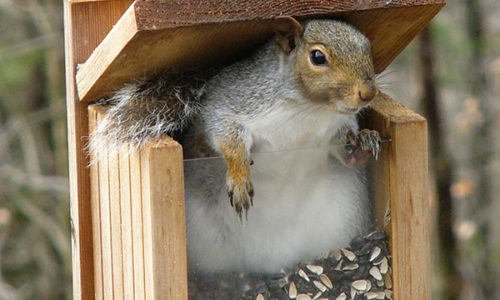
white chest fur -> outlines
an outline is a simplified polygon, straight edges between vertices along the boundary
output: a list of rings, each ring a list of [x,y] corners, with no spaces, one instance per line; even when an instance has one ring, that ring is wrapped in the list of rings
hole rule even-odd
[[[327,146],[334,135],[348,120],[349,116],[338,114],[324,105],[312,104],[308,103],[306,104],[288,104],[276,105],[266,112],[259,114],[258,118],[247,120],[246,125],[252,137],[252,152],[286,150],[319,146]]]
[[[346,246],[352,237],[366,230],[369,208],[363,173],[346,167],[332,157],[328,145],[334,134],[348,119],[331,111],[310,106],[301,109],[277,108],[257,120],[248,121],[246,125],[253,140],[251,174],[255,192],[254,204],[248,213],[248,219],[241,223],[229,202],[224,187],[224,162],[215,160],[203,166],[186,166],[186,199],[189,261],[190,267],[206,271],[229,270],[239,271],[278,272],[281,268],[290,267],[302,260],[309,259],[338,247]]]

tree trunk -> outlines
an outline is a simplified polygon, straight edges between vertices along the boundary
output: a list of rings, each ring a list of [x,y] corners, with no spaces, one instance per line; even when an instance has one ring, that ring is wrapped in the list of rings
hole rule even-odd
[[[437,205],[438,203],[437,216],[440,260],[443,272],[444,280],[447,284],[444,288],[444,293],[443,297],[447,299],[457,299],[460,289],[462,280],[460,277],[455,263],[457,255],[457,245],[455,237],[452,230],[453,210],[453,205],[451,191],[453,168],[453,164],[450,160],[446,145],[442,127],[439,125],[444,124],[440,107],[440,103],[437,88],[437,78],[434,67],[434,43],[431,29],[431,24],[423,30],[419,37],[419,54],[420,58],[422,90],[421,103],[426,117],[428,121],[431,170],[434,175],[437,194]]]
[[[484,65],[485,49],[486,44],[481,1],[473,0],[465,0],[465,11],[467,23],[467,31],[470,48],[470,56],[467,68],[470,82],[469,89],[471,97],[477,98],[482,119],[476,127],[472,136],[471,151],[474,158],[471,162],[471,166],[477,180],[476,200],[470,204],[470,212],[478,226],[477,237],[474,241],[475,250],[472,264],[476,267],[475,274],[471,274],[471,281],[476,282],[475,293],[476,299],[492,299],[495,285],[493,273],[490,266],[491,259],[490,238],[490,225],[489,218],[485,217],[485,213],[491,206],[491,173],[489,167],[492,160],[492,153],[494,137],[492,133],[492,106],[488,98],[489,84]]]

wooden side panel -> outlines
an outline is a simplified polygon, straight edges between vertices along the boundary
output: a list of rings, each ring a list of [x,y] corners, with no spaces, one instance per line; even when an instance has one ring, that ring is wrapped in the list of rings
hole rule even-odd
[[[183,168],[182,148],[178,143],[167,137],[161,143],[149,146],[140,151],[129,154],[128,149],[124,149],[116,156],[104,158],[91,166],[91,188],[92,218],[95,222],[94,230],[101,230],[93,234],[94,249],[99,252],[94,255],[95,275],[95,290],[97,299],[187,299],[187,268]],[[89,106],[89,125],[92,130],[102,116],[102,111],[93,106]]]
[[[384,215],[390,208],[390,218],[386,224],[385,229],[390,233],[390,246],[392,257],[394,299],[430,299],[430,254],[428,186],[427,135],[427,124],[424,118],[413,112],[386,95],[382,95],[374,101],[368,114],[367,126],[380,132],[384,136],[389,137],[393,140],[384,146],[384,150],[380,158],[375,164],[373,170],[374,174],[375,204],[376,216],[380,227],[384,228]]]
[[[74,299],[94,299],[94,276],[91,211],[90,194],[91,194],[88,164],[88,158],[85,152],[85,138],[88,134],[87,105],[78,101],[75,81],[76,65],[85,61],[94,49],[102,40],[133,0],[117,0],[115,1],[84,3],[70,3],[64,0],[65,43],[67,104],[68,126],[69,169],[71,204],[72,245],[73,253],[73,292]]]
[[[92,232],[93,239],[92,240],[93,249],[94,285],[94,292],[97,300],[103,299],[103,294],[104,290],[103,283],[103,263],[102,258],[101,221],[100,188],[99,184],[100,180],[99,175],[99,162],[94,163],[90,168],[91,208]],[[97,113],[94,108],[89,110],[89,132],[92,132],[97,122]],[[91,156],[89,159],[94,160],[95,156]]]
[[[142,198],[141,168],[140,153],[138,152],[130,154],[129,160],[130,162],[131,204],[132,212],[131,216],[132,228],[132,251],[134,256],[133,259],[134,280],[133,284],[134,288],[134,299],[146,299],[144,259],[144,227],[142,203],[143,199]]]
[[[128,198],[125,199],[121,197],[121,188],[120,184],[121,180],[119,164],[119,156],[115,156],[108,159],[109,192],[110,196],[109,199],[111,231],[111,243],[112,247],[111,250],[113,282],[114,299],[123,299],[124,287],[123,276],[124,278],[123,261],[122,222],[122,202],[128,201]]]
[[[145,260],[147,275],[146,281],[147,295],[151,291],[152,297],[147,299],[187,299],[187,265],[184,190],[182,149],[180,145],[171,139],[165,139],[162,144],[149,146],[141,154],[141,164],[143,175],[143,203],[145,226]],[[150,277],[151,282],[147,283]]]
[[[121,224],[123,260],[123,282],[124,288],[123,293],[124,299],[134,299],[134,263],[133,240],[133,235],[134,225],[132,221],[131,173],[129,156],[124,153],[120,153],[118,162],[119,166],[120,182]]]

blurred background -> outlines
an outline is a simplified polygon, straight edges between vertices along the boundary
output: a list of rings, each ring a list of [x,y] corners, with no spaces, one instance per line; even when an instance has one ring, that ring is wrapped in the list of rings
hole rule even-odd
[[[430,143],[431,194],[429,198],[432,210],[433,270],[432,278],[433,299],[500,299],[500,139],[500,39],[500,0],[455,0],[448,3],[431,24],[378,79],[382,90],[428,118]],[[61,0],[0,0],[0,299],[71,299],[71,267],[68,182],[67,175],[67,146],[65,108],[63,21]]]

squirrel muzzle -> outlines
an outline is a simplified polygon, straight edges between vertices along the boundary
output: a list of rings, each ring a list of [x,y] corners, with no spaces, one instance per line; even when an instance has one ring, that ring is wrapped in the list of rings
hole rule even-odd
[[[357,90],[358,90],[357,95],[359,99],[360,105],[363,106],[367,104],[373,100],[378,93],[378,89],[374,81],[373,80],[369,80],[365,82],[356,86]]]
[[[366,80],[352,85],[352,90],[345,96],[335,100],[331,101],[331,107],[336,111],[340,113],[347,114],[353,114],[357,113],[360,109],[366,106],[379,94],[379,90],[374,80]]]

